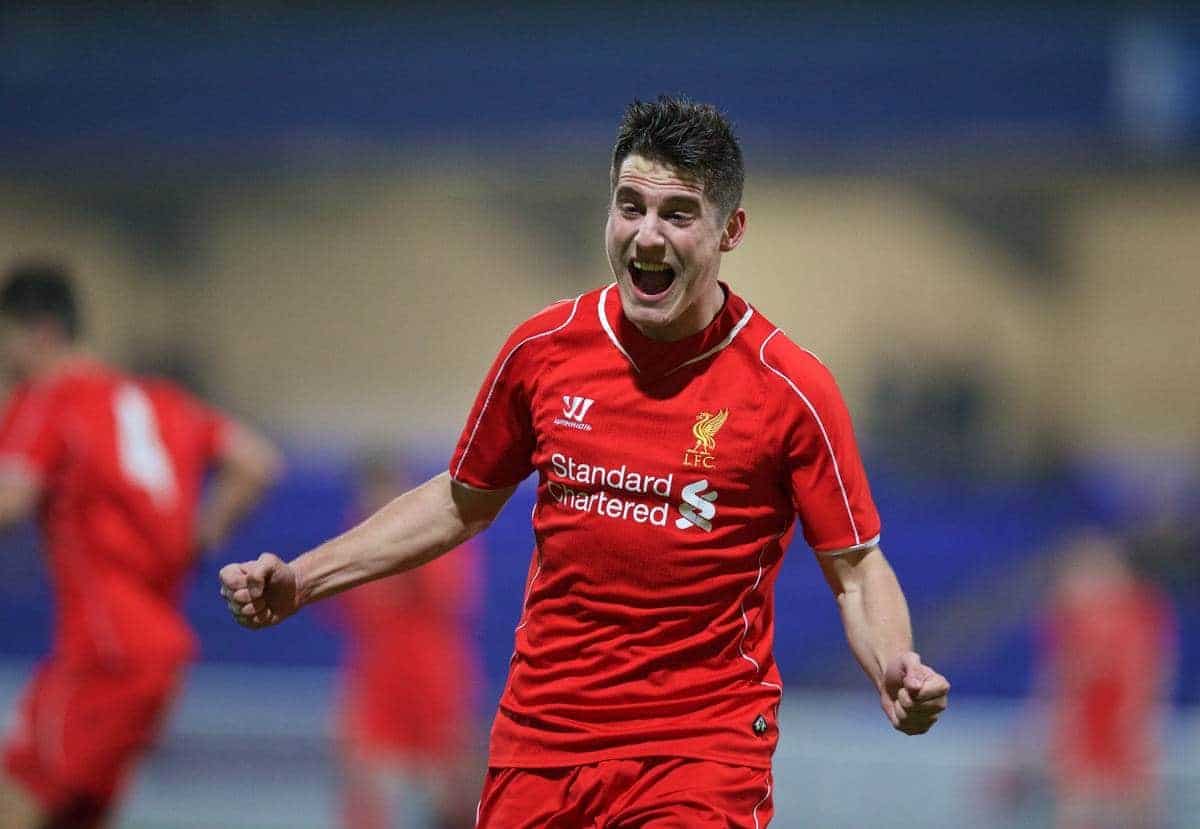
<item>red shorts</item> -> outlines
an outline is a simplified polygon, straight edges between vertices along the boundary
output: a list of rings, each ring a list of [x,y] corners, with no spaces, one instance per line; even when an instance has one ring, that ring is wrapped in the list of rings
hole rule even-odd
[[[773,815],[771,771],[707,761],[677,758],[646,758],[608,761],[570,768],[492,768],[488,771],[479,808],[477,827],[495,829],[764,829]]]
[[[40,665],[23,698],[4,753],[5,768],[11,777],[25,786],[50,814],[85,799],[97,807],[106,807],[117,794],[138,757],[154,742],[180,681],[182,668],[172,666],[106,668],[73,664],[51,658]]]

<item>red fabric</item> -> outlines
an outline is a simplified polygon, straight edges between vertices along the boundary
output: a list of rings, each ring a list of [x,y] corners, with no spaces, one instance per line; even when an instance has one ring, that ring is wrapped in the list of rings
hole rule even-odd
[[[1133,582],[1112,584],[1085,597],[1077,596],[1058,601],[1049,622],[1050,659],[1055,680],[1053,707],[1053,754],[1055,771],[1066,786],[1104,787],[1110,790],[1139,791],[1147,785],[1159,760],[1158,730],[1169,675],[1175,625],[1169,599],[1155,588]]]
[[[39,516],[56,602],[54,653],[75,658],[164,662],[188,659],[194,648],[193,637],[177,607],[182,582],[194,558],[194,520],[205,468],[217,452],[227,424],[223,417],[166,381],[138,381],[97,363],[85,362],[36,385],[26,384],[14,390],[0,424],[0,470],[16,468],[42,481]]]
[[[514,485],[536,469],[539,483],[533,521],[536,543],[510,674],[492,732],[490,764],[497,766],[562,767],[624,757],[675,756],[768,768],[776,742],[780,678],[772,654],[774,581],[799,514],[809,545],[826,552],[872,541],[880,530],[845,406],[829,372],[733,293],[709,328],[677,344],[651,342],[623,319],[617,291],[610,288],[552,306],[517,328],[497,357],[480,391],[450,465],[451,476],[470,487],[493,489]],[[704,423],[716,428],[702,442]]]
[[[469,626],[479,604],[478,543],[470,542],[418,569],[363,585],[338,597],[349,638],[344,673],[342,731],[356,751],[446,761],[457,758],[469,747],[474,727],[474,691],[478,686],[478,662]]]
[[[764,829],[774,814],[770,771],[697,760],[652,758],[644,760],[617,760],[570,768],[531,769],[489,768],[479,809],[479,829],[653,829]]]
[[[12,777],[22,782],[49,813],[62,808],[78,797],[89,797],[98,805],[107,804],[118,794],[139,755],[154,742],[179,685],[180,672],[177,668],[145,665],[113,667],[51,659],[41,664],[18,710],[14,732],[5,749],[5,767]]]
[[[136,757],[152,739],[174,692],[179,669],[194,654],[194,637],[178,607],[184,577],[194,558],[194,520],[205,468],[218,452],[227,427],[225,419],[168,382],[136,380],[95,362],[79,362],[49,379],[15,388],[0,421],[0,474],[23,474],[40,482],[39,519],[56,606],[53,650],[26,692],[17,729],[6,747],[6,765],[51,810],[77,794],[106,801],[114,794]]]

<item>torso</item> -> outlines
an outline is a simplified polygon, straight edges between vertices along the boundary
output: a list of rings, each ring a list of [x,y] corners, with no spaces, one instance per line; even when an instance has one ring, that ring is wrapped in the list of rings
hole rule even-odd
[[[798,410],[792,391],[767,368],[760,349],[776,329],[733,294],[712,325],[694,339],[664,346],[640,339],[621,317],[615,288],[585,295],[570,306],[547,312],[537,328],[554,332],[519,345],[505,369],[523,380],[519,392],[509,396],[502,372],[489,405],[527,404],[532,441],[528,461],[539,477],[533,524],[537,544],[507,686],[493,732],[492,765],[568,765],[629,756],[685,756],[766,767],[777,740],[776,710],[782,688],[771,650],[774,613],[772,587],[795,520],[787,446]],[[470,485],[496,482],[470,478],[471,453],[487,449],[459,445],[457,478]],[[860,517],[859,536],[878,533],[877,519]],[[476,406],[485,430],[489,412]]]

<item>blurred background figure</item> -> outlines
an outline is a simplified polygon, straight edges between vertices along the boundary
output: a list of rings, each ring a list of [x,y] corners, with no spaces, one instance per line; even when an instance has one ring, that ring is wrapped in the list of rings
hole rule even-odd
[[[57,611],[53,646],[27,686],[4,750],[5,779],[0,790],[0,825],[7,827],[99,827],[107,821],[137,761],[156,739],[195,650],[194,634],[179,610],[184,579],[201,550],[221,544],[234,524],[255,504],[275,476],[278,462],[274,448],[262,437],[166,381],[136,378],[89,355],[81,343],[82,319],[70,271],[56,264],[30,263],[9,270],[0,289],[0,353],[13,384],[0,423],[0,527],[6,529],[37,513]],[[203,476],[215,466],[216,482],[201,510]]]
[[[428,565],[348,591],[335,601],[345,628],[337,733],[343,773],[342,812],[345,829],[454,829],[472,826],[483,774],[477,692],[481,671],[474,635],[479,622],[481,561],[478,541],[472,540]],[[361,456],[355,474],[356,497],[348,525],[357,524],[414,485],[393,452],[377,449]]]
[[[1093,528],[1073,536],[1061,557],[1045,619],[1043,660],[1049,707],[1049,768],[1055,791],[1057,828],[1062,829],[1154,829],[1165,825],[1161,771],[1163,730],[1175,674],[1177,650],[1175,612],[1169,594],[1135,574],[1119,539]]]

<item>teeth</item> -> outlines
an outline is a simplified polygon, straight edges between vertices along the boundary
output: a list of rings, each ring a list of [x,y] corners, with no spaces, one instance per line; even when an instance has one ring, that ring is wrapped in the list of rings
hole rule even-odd
[[[668,266],[664,263],[646,263],[634,261],[633,266],[639,270],[651,272],[659,272],[667,270]]]

